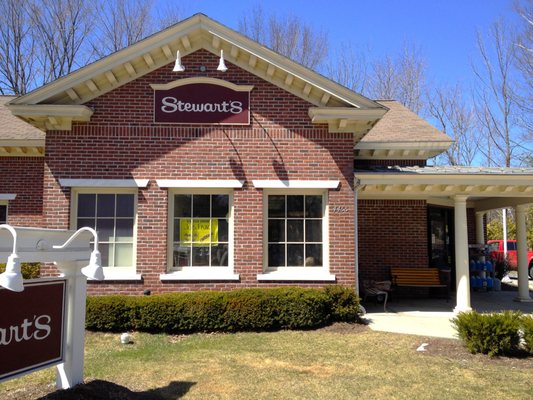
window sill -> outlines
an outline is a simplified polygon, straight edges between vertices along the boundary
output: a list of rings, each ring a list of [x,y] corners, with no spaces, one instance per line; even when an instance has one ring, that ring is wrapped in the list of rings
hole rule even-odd
[[[108,271],[104,268],[104,281],[142,281],[142,275],[134,272],[118,271]],[[93,279],[89,279],[88,281],[97,282],[99,281]]]
[[[257,280],[260,281],[325,281],[332,282],[336,280],[336,276],[322,271],[308,272],[278,271],[272,271],[257,275]]]
[[[197,271],[175,271],[169,273],[160,275],[160,280],[164,282],[167,281],[238,281],[240,278],[239,274],[235,274],[228,272],[224,271],[220,272],[214,271],[205,272]]]

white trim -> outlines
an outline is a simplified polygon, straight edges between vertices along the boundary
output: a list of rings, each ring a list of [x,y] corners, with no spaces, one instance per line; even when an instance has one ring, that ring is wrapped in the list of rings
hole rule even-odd
[[[130,179],[70,179],[60,178],[59,181],[61,187],[83,187],[106,188],[147,188],[150,179],[136,179],[138,178]]]
[[[323,267],[317,268],[320,271],[312,271],[311,269],[316,267],[305,267],[303,268],[298,268],[298,271],[273,271],[260,274],[257,275],[257,280],[260,281],[327,281],[331,282],[336,280],[336,276],[323,271]],[[287,267],[289,269],[293,269],[295,268]],[[300,271],[301,269],[305,269],[305,271]]]
[[[240,279],[239,274],[235,274],[231,271],[227,271],[228,267],[211,267],[209,273],[203,272],[206,270],[200,271],[195,271],[191,270],[183,271],[175,271],[165,274],[160,274],[160,280],[163,281],[212,281],[216,280],[217,281],[223,280],[228,281],[239,281]],[[223,268],[225,271],[216,271],[215,268]]]
[[[199,188],[218,189],[239,188],[243,187],[244,182],[237,180],[173,180],[157,179],[156,182],[160,188]]]
[[[338,189],[340,182],[339,180],[294,180],[290,181],[284,180],[252,180],[253,184],[255,188],[268,189]]]
[[[155,90],[167,90],[186,85],[203,83],[225,87],[230,89],[234,91],[245,92],[249,92],[255,87],[252,85],[237,85],[227,81],[219,79],[207,77],[192,77],[190,78],[186,78],[180,79],[163,84],[150,84],[151,88]]]
[[[9,200],[14,200],[16,198],[16,194],[0,194],[0,200],[11,201]]]
[[[135,273],[134,269],[128,268],[131,271],[116,271],[116,269],[124,269],[119,267],[107,267],[103,268],[104,274],[104,281],[142,281],[142,275]],[[115,271],[112,270],[115,269]]]

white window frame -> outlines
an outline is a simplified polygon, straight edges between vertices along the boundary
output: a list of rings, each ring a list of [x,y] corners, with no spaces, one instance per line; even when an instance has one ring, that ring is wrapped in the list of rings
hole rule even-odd
[[[257,275],[258,281],[335,281],[336,277],[329,272],[329,230],[330,226],[329,221],[329,195],[328,190],[320,189],[269,189],[265,188],[263,191],[263,273]],[[321,267],[268,267],[268,196],[272,195],[321,195],[323,200],[322,236],[323,256],[323,262]]]
[[[0,193],[0,206],[6,206],[6,219],[5,223],[9,222],[8,221],[9,211],[9,202],[10,200],[14,200],[16,198],[16,194],[10,194]]]
[[[167,250],[167,273],[159,275],[162,281],[181,281],[185,280],[206,281],[235,281],[239,280],[239,274],[234,274],[234,213],[233,188],[224,187],[202,188],[193,187],[185,188],[179,188],[167,186],[168,190]],[[213,195],[220,194],[229,195],[228,241],[228,266],[218,267],[181,267],[177,270],[173,265],[173,239],[174,231],[173,227],[174,221],[174,197],[179,194],[192,194],[190,195],[207,194]]]
[[[138,213],[138,191],[137,187],[133,188],[105,187],[72,187],[71,192],[71,206],[70,223],[71,229],[76,229],[77,225],[78,197],[79,194],[134,194],[134,215],[133,238],[133,249],[132,266],[124,267],[104,267],[104,280],[117,280],[140,281],[142,278],[141,274],[136,274],[137,246],[137,235]]]
[[[6,208],[6,221],[4,222],[0,221],[0,224],[5,223],[7,223],[8,219],[9,211],[9,205],[7,200],[0,200],[0,206],[5,206]]]

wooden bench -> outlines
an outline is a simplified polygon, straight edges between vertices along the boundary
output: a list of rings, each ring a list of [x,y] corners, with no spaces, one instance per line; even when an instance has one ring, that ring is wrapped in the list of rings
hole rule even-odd
[[[392,285],[395,287],[428,287],[426,288],[438,287],[446,289],[446,297],[449,301],[449,274],[447,280],[443,275],[442,271],[438,268],[392,267],[390,269],[392,280]]]

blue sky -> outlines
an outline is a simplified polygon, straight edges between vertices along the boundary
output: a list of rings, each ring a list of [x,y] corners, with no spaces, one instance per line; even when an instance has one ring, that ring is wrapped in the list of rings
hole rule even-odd
[[[303,0],[270,0],[260,3],[265,12],[272,11],[279,15],[296,15],[319,29],[327,32],[332,47],[342,42],[348,42],[357,47],[369,48],[375,58],[388,54],[394,56],[405,43],[412,43],[419,47],[426,60],[428,67],[428,78],[436,83],[450,83],[461,82],[468,85],[472,78],[471,65],[473,58],[477,56],[476,43],[476,30],[486,31],[492,22],[502,16],[512,22],[516,17],[513,12],[513,0],[383,0],[377,1],[365,0],[344,1],[336,0],[321,1]],[[232,28],[237,29],[239,19],[257,3],[252,1],[222,0],[184,0],[179,3],[180,14],[184,17],[200,12]],[[159,0],[163,3],[176,4],[174,0]]]

